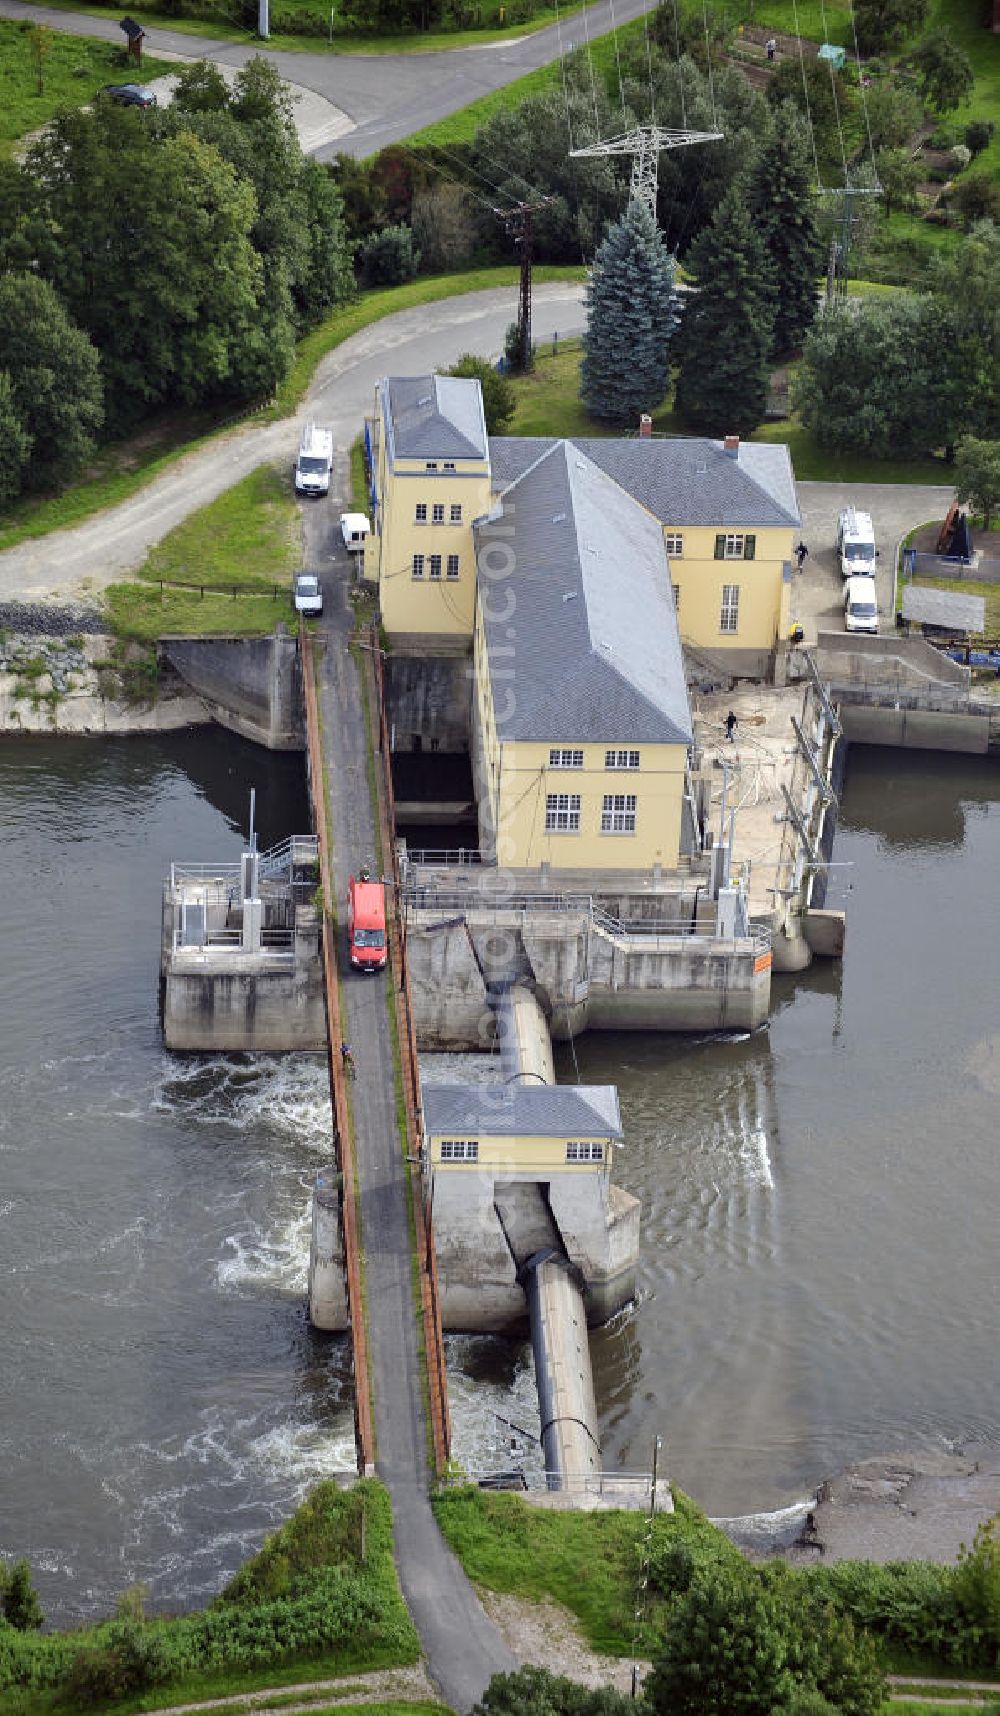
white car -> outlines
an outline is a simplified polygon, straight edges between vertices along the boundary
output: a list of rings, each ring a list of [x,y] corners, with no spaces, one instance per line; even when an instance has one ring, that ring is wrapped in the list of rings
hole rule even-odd
[[[318,578],[314,575],[305,573],[295,576],[293,599],[296,611],[309,615],[320,615],[323,610],[323,597]]]

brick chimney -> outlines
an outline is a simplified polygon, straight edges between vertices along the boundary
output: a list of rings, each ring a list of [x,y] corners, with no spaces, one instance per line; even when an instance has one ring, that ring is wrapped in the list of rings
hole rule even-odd
[[[727,456],[738,460],[740,441],[739,435],[730,434],[725,437],[724,444],[724,450]]]
[[[640,438],[650,438],[652,435],[652,418],[650,414],[644,413],[640,415],[639,434]]]

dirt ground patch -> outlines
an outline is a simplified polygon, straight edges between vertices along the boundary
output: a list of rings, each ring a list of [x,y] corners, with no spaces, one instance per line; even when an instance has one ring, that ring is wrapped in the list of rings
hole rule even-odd
[[[507,1643],[523,1662],[535,1664],[592,1688],[610,1686],[627,1695],[632,1689],[632,1660],[605,1656],[593,1650],[587,1642],[575,1617],[569,1610],[551,1599],[539,1602],[488,1591],[480,1591],[480,1600]],[[641,1660],[638,1665],[640,1679],[648,1669],[649,1663]]]

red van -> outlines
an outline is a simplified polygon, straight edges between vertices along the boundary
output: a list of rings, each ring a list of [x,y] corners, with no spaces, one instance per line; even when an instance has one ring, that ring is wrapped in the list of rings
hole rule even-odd
[[[351,877],[349,887],[348,932],[351,964],[361,970],[375,972],[385,968],[387,956],[384,886],[380,881],[362,880]]]

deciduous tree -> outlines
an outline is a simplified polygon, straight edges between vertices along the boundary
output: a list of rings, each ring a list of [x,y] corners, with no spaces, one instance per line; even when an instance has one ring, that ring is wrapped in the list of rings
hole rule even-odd
[[[529,1665],[513,1673],[494,1675],[479,1702],[474,1708],[472,1716],[632,1716],[636,1708],[634,1702],[609,1687],[593,1689],[534,1665]]]
[[[674,263],[646,206],[634,200],[623,219],[613,226],[597,252],[586,290],[587,316],[582,372],[581,395],[588,410],[602,421],[637,427],[640,413],[654,411],[664,399],[669,378],[670,340],[678,321]]]
[[[10,377],[5,371],[0,371],[0,506],[5,506],[21,492],[24,470],[30,450],[31,440],[17,412]],[[2,1591],[3,1571],[0,1567],[0,1591]]]
[[[486,359],[466,353],[446,373],[452,376],[479,379],[481,386],[487,432],[491,435],[504,435],[513,417],[516,407],[516,398],[513,387]]]
[[[771,347],[776,289],[765,248],[753,225],[741,186],[735,186],[718,207],[711,224],[691,248],[688,264],[698,284],[686,302],[677,344],[680,362],[675,399],[677,411],[693,427],[710,435],[749,434],[764,418],[768,386],[768,359]]]
[[[972,63],[965,51],[945,29],[936,29],[926,36],[910,56],[910,62],[916,73],[920,90],[926,102],[939,113],[953,111],[970,97],[975,81]]]
[[[898,49],[910,35],[924,23],[928,10],[928,0],[858,0],[855,10],[855,23],[860,51],[866,55],[877,54],[887,50]]]
[[[97,352],[85,333],[74,324],[58,294],[47,281],[28,274],[0,275],[0,326],[3,330],[3,361],[10,388],[11,409],[28,441],[28,459],[22,462],[22,486],[41,490],[64,484],[77,475],[94,446],[103,418],[101,365]],[[8,428],[8,458],[16,454],[17,436]]]
[[[965,437],[959,442],[955,462],[955,480],[958,500],[983,516],[985,529],[990,530],[993,515],[1000,507],[1000,441]],[[1000,1541],[995,1540],[992,1549],[992,1575],[996,1598],[1000,1598]],[[972,1588],[972,1574],[976,1565],[970,1555],[963,1567],[963,1583]],[[982,1545],[977,1545],[981,1563],[985,1563],[990,1546],[984,1538]],[[995,1629],[1000,1639],[1000,1606],[995,1611]]]

